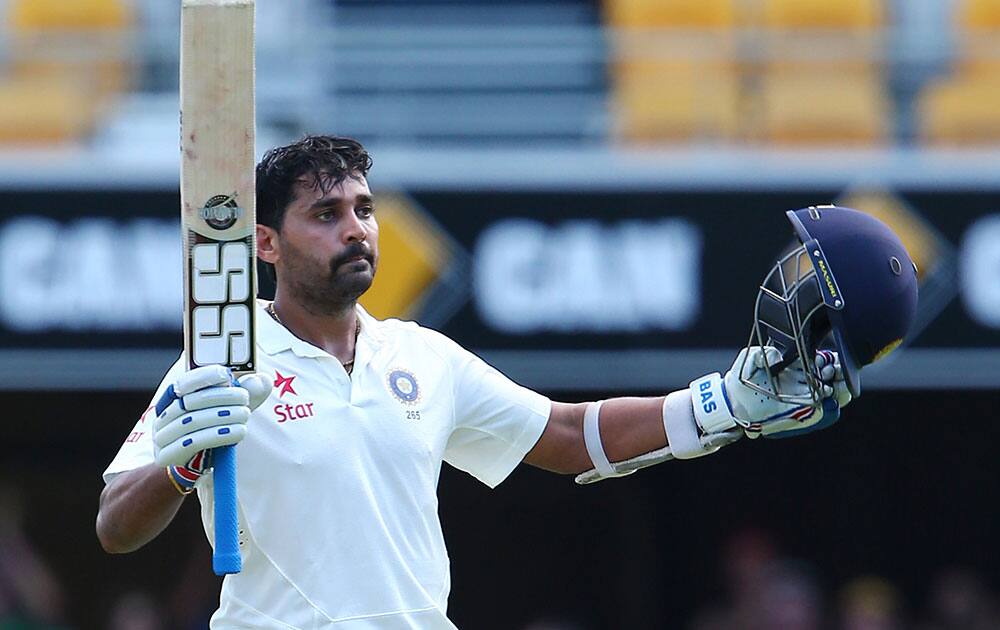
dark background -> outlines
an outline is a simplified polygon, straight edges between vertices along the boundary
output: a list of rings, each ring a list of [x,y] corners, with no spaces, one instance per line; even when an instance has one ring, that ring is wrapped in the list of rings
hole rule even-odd
[[[1000,579],[997,494],[1000,466],[994,447],[1000,434],[995,418],[1000,392],[869,392],[849,407],[840,422],[828,430],[793,440],[740,442],[711,457],[685,462],[669,462],[625,478],[577,487],[571,479],[523,466],[494,491],[446,465],[440,486],[440,510],[452,560],[453,586],[449,612],[460,628],[514,629],[545,612],[577,618],[591,628],[679,628],[703,602],[721,596],[720,565],[723,545],[730,535],[750,525],[769,531],[782,552],[821,567],[820,582],[832,590],[857,575],[873,573],[889,578],[901,589],[911,609],[920,607],[932,576],[946,567],[968,566],[995,585]],[[5,483],[20,487],[26,507],[27,535],[67,588],[69,616],[87,628],[101,628],[113,600],[136,587],[150,590],[183,608],[200,601],[208,615],[217,601],[217,579],[212,573],[195,500],[189,499],[170,528],[145,548],[128,556],[106,556],[93,535],[101,472],[147,402],[147,394],[9,393],[0,394],[6,417],[0,428],[5,455]],[[578,400],[582,397],[555,391],[557,400]]]

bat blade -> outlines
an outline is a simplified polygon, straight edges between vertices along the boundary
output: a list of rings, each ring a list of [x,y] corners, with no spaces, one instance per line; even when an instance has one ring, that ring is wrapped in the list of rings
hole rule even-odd
[[[254,0],[182,0],[180,84],[181,94],[181,212],[184,249],[184,344],[189,370],[209,363],[229,366],[237,376],[256,370],[254,335],[254,301],[256,293],[254,149],[255,129],[254,88]],[[237,528],[236,457],[234,446],[212,450],[215,514],[213,568],[219,576],[241,571]]]

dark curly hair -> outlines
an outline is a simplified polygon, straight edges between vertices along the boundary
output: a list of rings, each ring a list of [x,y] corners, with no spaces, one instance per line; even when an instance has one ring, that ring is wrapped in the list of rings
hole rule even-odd
[[[266,152],[256,168],[256,202],[257,222],[280,231],[287,205],[293,200],[295,184],[305,178],[312,178],[315,186],[326,192],[349,178],[365,177],[372,166],[372,160],[365,148],[357,141],[351,138],[325,135],[310,135],[290,145],[274,148]]]

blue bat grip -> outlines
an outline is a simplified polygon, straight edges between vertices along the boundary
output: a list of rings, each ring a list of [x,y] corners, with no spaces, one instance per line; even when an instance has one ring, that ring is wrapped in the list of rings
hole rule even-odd
[[[213,569],[216,575],[237,574],[241,569],[241,559],[238,539],[236,454],[234,445],[214,448],[212,454],[214,470],[213,476],[214,484],[214,524],[215,544],[213,556]]]

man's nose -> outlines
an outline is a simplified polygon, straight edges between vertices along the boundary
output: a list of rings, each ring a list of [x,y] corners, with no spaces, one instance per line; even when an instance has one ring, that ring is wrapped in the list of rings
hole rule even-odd
[[[344,235],[344,240],[347,242],[357,242],[364,241],[367,236],[367,231],[361,219],[352,213],[348,222],[345,226]]]

